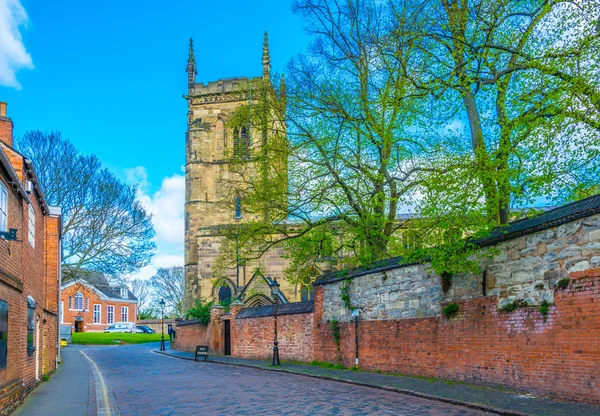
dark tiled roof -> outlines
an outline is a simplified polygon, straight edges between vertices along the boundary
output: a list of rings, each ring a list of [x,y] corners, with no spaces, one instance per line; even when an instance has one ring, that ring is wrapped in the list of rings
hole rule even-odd
[[[476,245],[482,247],[491,245],[524,235],[536,232],[600,213],[600,194],[594,196],[549,210],[537,216],[522,219],[511,223],[506,226],[497,228],[492,231],[489,236],[484,238],[472,241]]]
[[[102,293],[106,296],[110,298],[117,299],[137,300],[133,293],[128,289],[128,298],[122,298],[120,292],[120,287],[116,286],[111,286],[110,283],[104,274],[104,273],[98,271],[90,270],[83,269],[78,272],[77,278],[82,280],[86,282]]]
[[[280,304],[277,305],[277,315],[286,315],[310,313],[314,312],[314,304],[311,300],[307,302],[299,302]],[[262,306],[247,308],[243,308],[236,317],[236,319],[254,318],[260,317],[273,316],[274,314],[273,305],[268,305],[266,306]]]
[[[316,279],[313,286],[317,286],[324,285],[336,282],[369,274],[391,270],[401,267],[405,267],[416,264],[415,262],[405,262],[403,257],[393,257],[391,258],[372,263],[370,265],[357,268],[338,271],[328,273]]]
[[[120,287],[114,287],[107,285],[93,285],[94,287],[108,297],[113,298],[118,298],[130,300],[137,300],[137,299],[129,289],[128,291],[128,297],[126,298],[122,298],[120,294]]]
[[[532,233],[537,232],[600,213],[600,194],[588,198],[552,209],[548,210],[537,216],[522,219],[492,230],[489,236],[471,241],[475,246],[484,247]],[[365,267],[332,272],[321,276],[314,282],[314,286],[325,285],[360,276],[415,265],[415,262],[404,262],[402,257],[395,257],[373,263]]]

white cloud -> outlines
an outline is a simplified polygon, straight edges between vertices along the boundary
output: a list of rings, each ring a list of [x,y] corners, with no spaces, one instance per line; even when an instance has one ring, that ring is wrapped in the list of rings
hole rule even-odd
[[[20,26],[26,27],[28,21],[28,17],[26,12],[19,0],[0,0],[0,85],[20,89],[21,87],[16,77],[16,73],[19,69],[24,68],[32,69],[34,67],[31,57],[27,52],[23,43],[21,35],[19,31]]]
[[[149,191],[150,185],[145,167],[136,167],[125,171],[129,181],[138,185],[138,198],[143,205],[153,216],[153,222],[156,233],[154,240],[158,249],[151,264],[142,269],[132,277],[146,279],[152,276],[158,268],[174,266],[182,266],[184,262],[183,252],[184,248],[184,211],[185,189],[185,179],[183,175],[177,174],[163,178],[160,189],[153,193]]]

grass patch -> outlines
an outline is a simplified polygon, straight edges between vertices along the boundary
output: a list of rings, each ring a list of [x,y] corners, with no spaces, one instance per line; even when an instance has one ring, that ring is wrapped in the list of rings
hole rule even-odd
[[[161,334],[122,333],[102,333],[82,332],[72,333],[73,344],[94,345],[108,345],[131,344],[136,344],[161,341]],[[165,337],[165,341],[167,341],[169,337]]]
[[[345,367],[341,364],[336,364],[329,362],[312,361],[311,364],[311,365],[320,367],[324,368],[339,369],[345,369]]]

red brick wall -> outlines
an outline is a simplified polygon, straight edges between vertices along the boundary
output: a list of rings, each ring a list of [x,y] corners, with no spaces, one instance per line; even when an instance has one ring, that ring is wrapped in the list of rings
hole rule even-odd
[[[6,413],[22,400],[23,394],[36,386],[36,358],[39,357],[39,376],[55,370],[57,349],[56,343],[57,319],[56,313],[57,285],[47,287],[48,278],[54,268],[56,278],[59,258],[58,241],[58,220],[50,218],[43,210],[36,192],[29,194],[29,199],[35,213],[35,242],[33,247],[28,240],[28,229],[29,203],[20,196],[9,183],[7,172],[0,168],[0,180],[9,190],[9,228],[17,228],[17,241],[0,240],[0,299],[8,302],[9,314],[7,367],[0,370],[0,391],[6,393],[0,404],[0,414]],[[38,348],[32,355],[27,355],[27,297],[32,297],[36,304],[34,319],[39,329],[36,333],[37,340],[33,344]],[[23,158],[13,150],[2,146],[17,173],[22,178],[26,174],[23,168]],[[54,311],[51,307],[52,303],[47,300],[54,300]],[[48,265],[47,261],[53,262],[54,266]],[[53,229],[53,233],[48,232]]]
[[[600,404],[600,268],[593,271],[575,273],[570,287],[556,292],[555,303],[545,320],[536,308],[519,309],[511,313],[497,312],[497,298],[491,297],[459,302],[459,314],[451,320],[441,317],[372,321],[361,321],[359,325],[359,355],[361,368],[435,377],[493,385],[502,385],[553,396],[563,399]],[[315,327],[315,359],[321,361],[336,361],[336,346],[327,323],[317,323]],[[354,365],[355,344],[353,323],[341,323],[341,353],[344,366]],[[315,311],[321,308],[323,287],[316,287]]]
[[[196,345],[209,345],[209,333],[208,326],[198,323],[190,325],[178,326],[176,328],[175,348],[179,350],[195,352]]]
[[[535,307],[518,309],[512,313],[499,312],[497,297],[490,297],[460,301],[458,315],[450,320],[443,317],[436,317],[390,320],[360,320],[359,325],[359,356],[361,368],[494,385],[500,385],[562,399],[600,404],[600,269],[571,274],[571,285],[566,289],[556,289],[555,302],[545,319]],[[323,285],[315,288],[315,314],[281,315],[278,320],[279,326],[280,358],[286,360],[342,362],[347,367],[353,366],[355,361],[355,331],[353,322],[340,323],[341,337],[339,352],[332,335],[329,322],[322,322]],[[260,359],[268,358],[272,355],[273,317],[232,319],[232,356]],[[209,344],[221,349],[223,318],[215,316],[208,327],[199,326],[177,327],[177,348],[192,351],[196,345]]]
[[[272,357],[274,336],[274,320],[273,316],[255,318],[237,319],[233,320],[232,333],[232,356],[257,359],[264,359]],[[309,362],[313,360],[313,313],[299,314],[278,316],[278,337],[280,356],[280,360],[289,360]]]

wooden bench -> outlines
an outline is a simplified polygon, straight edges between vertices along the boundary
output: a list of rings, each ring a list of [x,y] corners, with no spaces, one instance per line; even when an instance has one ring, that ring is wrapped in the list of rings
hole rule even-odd
[[[204,358],[204,361],[208,361],[208,346],[196,346],[195,356],[194,361],[198,361],[198,357],[203,358]]]

